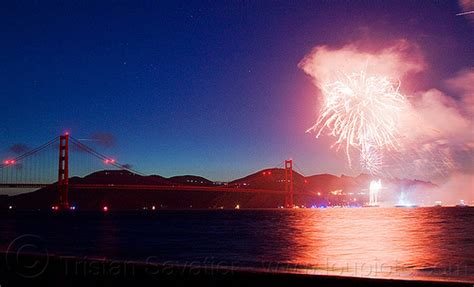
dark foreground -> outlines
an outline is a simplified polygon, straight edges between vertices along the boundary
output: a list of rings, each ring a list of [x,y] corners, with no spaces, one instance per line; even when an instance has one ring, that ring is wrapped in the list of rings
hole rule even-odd
[[[424,280],[440,282],[474,282],[474,233],[474,209],[468,208],[331,208],[327,209],[225,210],[169,210],[129,212],[75,212],[63,214],[48,211],[16,212],[0,213],[0,261],[4,260],[0,280],[1,287],[9,286],[12,279],[35,278],[57,285],[76,282],[95,282],[112,284],[133,280],[147,280],[151,282],[172,281],[176,276],[179,280],[214,283],[250,282],[256,285],[262,282],[310,284],[332,282],[351,286],[358,282],[363,285],[373,282],[379,285],[407,284],[404,280]],[[15,259],[28,254],[43,254],[42,261],[31,257]],[[388,278],[395,281],[385,281],[366,279],[346,279],[346,278]],[[1,252],[10,254],[8,262]],[[109,260],[95,262],[91,259]],[[417,281],[408,281],[412,286]]]
[[[114,286],[121,285],[136,286],[140,285],[183,286],[265,286],[269,285],[276,286],[473,286],[468,283],[410,280],[375,279],[299,274],[262,272],[240,269],[229,269],[212,266],[187,266],[156,264],[146,264],[133,262],[98,260],[70,257],[35,255],[24,255],[0,253],[0,286],[17,286],[21,285],[38,286]]]

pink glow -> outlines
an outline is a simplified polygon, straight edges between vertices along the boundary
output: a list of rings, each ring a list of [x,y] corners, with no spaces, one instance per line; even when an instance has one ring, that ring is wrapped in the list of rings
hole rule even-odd
[[[103,161],[105,162],[103,163],[108,164],[114,164],[116,162],[115,159],[107,159]]]
[[[445,179],[465,165],[474,152],[474,134],[472,130],[474,115],[474,87],[472,83],[474,79],[473,69],[460,71],[450,79],[445,80],[446,92],[434,88],[420,91],[414,76],[422,75],[427,66],[422,52],[418,46],[406,40],[399,40],[395,44],[376,51],[359,48],[356,42],[338,49],[323,46],[317,46],[300,61],[299,66],[305,73],[311,77],[315,85],[319,88],[319,105],[324,104],[327,99],[323,88],[336,80],[338,74],[349,74],[355,71],[365,70],[372,75],[380,75],[400,81],[400,93],[408,99],[407,109],[397,117],[393,117],[394,129],[393,146],[383,147],[381,151],[382,168],[380,172],[385,176],[391,176],[435,180],[441,178]],[[334,134],[323,133],[320,138],[332,139],[334,145]],[[363,172],[363,165],[351,167],[358,172]],[[360,152],[356,147],[349,153],[356,154]],[[324,144],[328,141],[322,140],[318,144]]]

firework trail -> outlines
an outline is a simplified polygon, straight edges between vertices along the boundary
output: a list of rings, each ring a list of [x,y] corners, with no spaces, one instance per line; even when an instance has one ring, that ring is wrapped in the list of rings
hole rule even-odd
[[[377,174],[382,164],[382,153],[399,149],[401,136],[399,130],[400,115],[407,109],[409,104],[406,98],[399,91],[400,83],[384,76],[368,75],[365,70],[346,74],[342,74],[337,81],[321,86],[324,97],[324,102],[317,121],[307,132],[316,132],[317,139],[325,129],[337,139],[334,145],[339,149],[344,146],[349,165],[352,168],[350,152],[353,148],[359,152],[361,165],[372,174]]]
[[[367,150],[362,150],[360,153],[360,165],[363,170],[367,170],[368,171],[373,175],[381,174],[383,172],[382,168],[383,162],[383,157],[382,153],[373,146],[369,146]]]

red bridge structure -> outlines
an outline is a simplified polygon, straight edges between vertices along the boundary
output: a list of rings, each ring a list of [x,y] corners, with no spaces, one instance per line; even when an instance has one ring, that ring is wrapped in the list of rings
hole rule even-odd
[[[70,180],[74,177],[82,177],[98,171],[109,170],[120,170],[129,172],[137,175],[146,176],[145,174],[133,169],[129,165],[121,164],[114,159],[104,155],[87,145],[81,140],[75,138],[66,133],[57,137],[38,147],[30,150],[17,157],[4,160],[0,165],[0,190],[11,189],[38,189],[48,187],[53,187],[57,189],[57,201],[52,203],[57,209],[66,210],[71,208],[68,197],[70,189],[89,190],[97,189],[104,190],[129,190],[184,191],[208,191],[280,194],[285,191],[285,201],[281,206],[288,208],[294,208],[293,163],[292,159],[284,161],[284,190],[277,190],[254,188],[237,184],[220,184],[212,186],[189,185],[164,185],[158,182],[154,184],[121,184],[104,182],[91,184],[82,184]],[[55,161],[58,165],[57,172],[57,179],[54,175]]]

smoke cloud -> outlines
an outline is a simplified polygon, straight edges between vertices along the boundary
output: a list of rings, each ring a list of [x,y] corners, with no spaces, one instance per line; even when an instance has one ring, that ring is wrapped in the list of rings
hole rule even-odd
[[[344,73],[348,74],[355,70],[365,70],[371,74],[380,74],[396,79],[400,79],[411,73],[416,73],[422,71],[425,67],[425,62],[417,46],[409,44],[407,40],[399,40],[393,45],[375,53],[371,52],[360,51],[357,46],[353,44],[345,46],[339,49],[332,49],[327,46],[316,46],[298,65],[307,74],[312,77],[315,84],[319,87],[336,79],[339,73]]]
[[[116,142],[116,140],[115,136],[109,133],[105,133],[101,132],[103,133],[96,133],[92,134],[90,138],[94,141],[98,142],[101,145],[106,148],[109,148],[115,146]]]
[[[459,5],[464,13],[474,11],[474,1],[472,0],[459,0]],[[466,17],[472,22],[470,23],[474,23],[474,13],[470,13],[468,14],[461,15],[459,16]]]
[[[473,190],[474,184],[474,177],[472,174],[460,173],[455,173],[445,182],[438,187],[431,191],[431,198],[442,201],[443,204],[447,205],[451,205],[458,204],[460,200],[464,200],[465,204],[474,205],[474,194]]]
[[[8,151],[13,153],[17,155],[21,155],[21,154],[25,153],[30,150],[30,148],[24,144],[18,143],[19,144],[15,144],[10,147],[9,147]]]
[[[403,113],[398,126],[402,136],[400,149],[396,152],[392,152],[390,158],[384,158],[384,169],[393,176],[404,178],[415,178],[427,180],[433,180],[438,183],[449,182],[462,178],[468,189],[472,191],[474,174],[472,163],[474,159],[474,134],[473,130],[474,102],[474,69],[468,69],[460,71],[444,82],[443,86],[415,92],[406,92],[416,89],[416,83],[412,80],[413,76],[422,74],[427,65],[418,46],[405,40],[399,40],[392,45],[378,51],[366,51],[353,44],[338,48],[331,48],[327,46],[317,46],[307,55],[303,59],[298,65],[306,74],[310,76],[316,86],[320,88],[334,81],[340,73],[350,74],[355,71],[364,70],[369,74],[387,76],[401,82],[401,92],[409,99],[409,109]]]

